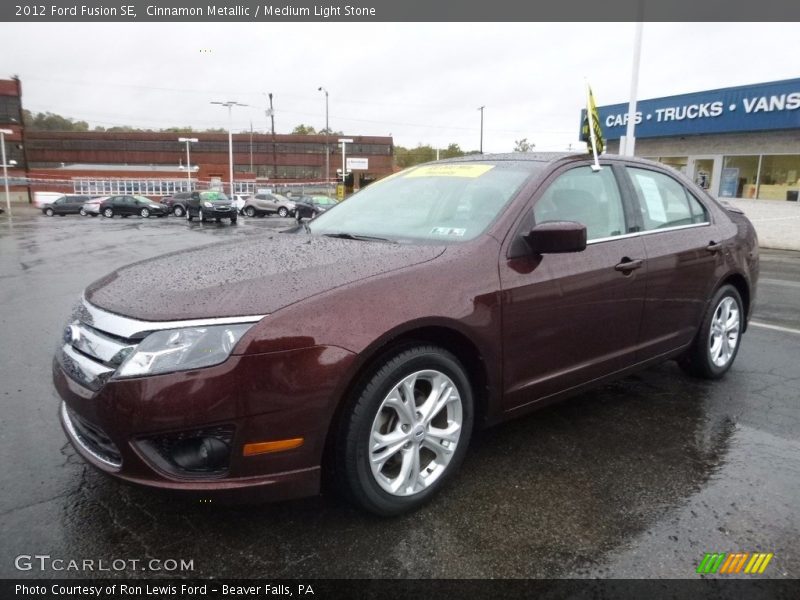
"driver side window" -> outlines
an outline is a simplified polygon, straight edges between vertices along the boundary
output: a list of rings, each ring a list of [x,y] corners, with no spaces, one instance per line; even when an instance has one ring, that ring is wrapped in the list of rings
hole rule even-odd
[[[576,221],[586,226],[588,240],[612,237],[627,233],[622,202],[615,176],[610,167],[605,167],[597,172],[592,171],[591,166],[573,168],[561,175],[555,180],[534,205],[534,215],[536,224],[548,221]]]

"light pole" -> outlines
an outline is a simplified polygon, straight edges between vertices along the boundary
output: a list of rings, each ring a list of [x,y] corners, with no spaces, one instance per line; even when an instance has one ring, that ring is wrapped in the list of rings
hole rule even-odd
[[[317,90],[325,93],[325,112],[326,116],[325,127],[325,146],[326,164],[325,175],[326,189],[328,189],[327,183],[328,181],[330,169],[329,160],[329,144],[328,137],[330,132],[329,127],[329,93],[324,87],[320,86]]]
[[[480,121],[480,152],[482,155],[483,151],[483,126],[484,110],[485,106],[481,106],[477,109],[479,110],[481,114]]]
[[[211,104],[224,106],[228,108],[229,118],[228,138],[229,154],[229,167],[230,195],[233,199],[234,191],[233,166],[232,134],[232,107],[237,106],[244,107],[248,105],[234,101],[228,101],[222,102],[212,101]]]
[[[178,141],[181,143],[185,143],[186,147],[186,156],[187,162],[186,166],[187,172],[187,177],[188,187],[187,191],[192,191],[191,176],[190,149],[190,143],[197,143],[199,139],[195,138],[178,137]]]
[[[344,185],[346,178],[347,173],[346,170],[346,143],[352,143],[354,139],[346,138],[338,139],[338,141],[342,147],[342,182]]]
[[[2,148],[2,161],[6,202],[7,209],[9,214],[9,219],[11,216],[10,195],[9,188],[7,167],[9,166],[6,159],[5,138],[5,134],[11,135],[14,131],[7,129],[0,129],[0,145]]]

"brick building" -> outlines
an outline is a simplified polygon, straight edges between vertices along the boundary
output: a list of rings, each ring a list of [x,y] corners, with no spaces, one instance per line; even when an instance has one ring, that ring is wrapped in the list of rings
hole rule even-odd
[[[156,197],[166,195],[192,187],[202,189],[216,183],[223,183],[227,192],[229,175],[228,133],[114,132],[62,132],[25,130],[22,125],[21,84],[16,80],[0,80],[0,126],[14,130],[16,134],[7,137],[8,158],[17,160],[18,167],[10,177],[28,177],[29,187],[14,187],[12,197],[16,200],[36,191],[72,192],[90,194],[133,193]],[[257,189],[335,181],[342,163],[341,148],[337,142],[338,136],[248,133],[233,134],[234,189],[238,193],[251,193]],[[357,163],[364,168],[353,171],[355,189],[393,172],[393,142],[391,137],[347,135],[353,142],[346,145],[346,158],[361,158]],[[186,145],[178,140],[182,135],[199,139],[190,145],[190,173],[186,168]],[[330,172],[326,175],[326,143],[329,150]]]

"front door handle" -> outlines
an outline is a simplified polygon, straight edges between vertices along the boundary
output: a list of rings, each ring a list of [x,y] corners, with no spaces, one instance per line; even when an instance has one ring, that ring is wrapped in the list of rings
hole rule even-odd
[[[723,244],[712,241],[706,246],[706,250],[712,253],[716,253],[722,249],[722,245]]]
[[[618,264],[614,266],[615,270],[628,274],[632,271],[641,267],[644,263],[643,259],[631,259],[626,257]]]

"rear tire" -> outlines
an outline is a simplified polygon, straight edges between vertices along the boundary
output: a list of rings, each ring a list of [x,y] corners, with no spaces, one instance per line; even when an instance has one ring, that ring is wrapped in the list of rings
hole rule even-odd
[[[335,478],[345,495],[366,510],[381,516],[392,516],[417,509],[430,499],[458,469],[466,453],[473,425],[473,400],[471,386],[465,370],[456,357],[442,348],[429,345],[418,345],[385,356],[356,391],[356,399],[342,419],[336,440],[335,455]]]
[[[709,304],[692,346],[677,360],[680,367],[690,375],[707,379],[719,379],[729,370],[735,359],[741,344],[741,338],[745,315],[740,294],[734,286],[727,284],[718,289]]]
[[[255,209],[252,207],[245,207],[244,212],[245,216],[250,217],[254,217],[256,213],[255,214]]]
[[[79,212],[80,216],[84,216],[83,217],[87,216],[88,213],[82,208],[81,208]]]

